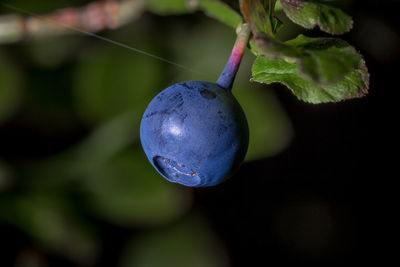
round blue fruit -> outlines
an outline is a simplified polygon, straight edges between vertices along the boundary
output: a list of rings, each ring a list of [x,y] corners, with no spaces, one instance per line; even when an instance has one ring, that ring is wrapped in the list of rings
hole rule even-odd
[[[240,105],[230,91],[210,82],[190,81],[176,84],[167,88],[155,97],[148,106],[141,121],[140,136],[143,148],[149,160],[159,173],[169,181],[192,187],[216,185],[228,178],[238,169],[244,158],[248,147],[249,130],[245,115]]]

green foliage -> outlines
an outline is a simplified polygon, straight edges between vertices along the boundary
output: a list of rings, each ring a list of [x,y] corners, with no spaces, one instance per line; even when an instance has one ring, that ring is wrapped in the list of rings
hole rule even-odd
[[[269,1],[243,1],[247,3],[243,10],[245,10],[245,17],[248,23],[251,25],[252,31],[255,35],[265,34],[270,36],[274,36],[282,25],[278,19],[274,15],[274,11],[276,0]]]
[[[357,67],[362,59],[362,56],[352,47],[346,42],[340,39],[328,38],[310,38],[303,35],[300,35],[295,39],[285,43],[297,50],[298,55],[297,59],[301,75],[317,84],[321,85],[332,84],[341,80],[356,67]]]
[[[274,10],[277,11],[282,11],[283,9],[283,7],[280,1],[276,1],[275,7]]]
[[[273,39],[263,39],[263,45],[261,46],[259,41],[257,41],[258,47],[253,47],[255,53],[267,56],[271,58],[282,58],[288,61],[296,61],[299,66],[299,75],[317,85],[330,85],[340,81],[357,66],[363,57],[352,47],[346,42],[340,39],[332,38],[310,38],[300,34],[296,39],[291,40],[284,43]],[[258,65],[258,69],[263,66]]]
[[[22,92],[21,75],[17,68],[8,60],[6,56],[0,52],[0,106],[0,124],[10,117],[19,105]]]
[[[263,40],[263,47],[258,41],[259,47],[252,45],[252,48],[256,53],[261,54],[254,63],[252,70],[252,81],[269,84],[275,82],[280,82],[288,86],[297,97],[306,102],[317,104],[317,103],[334,102],[363,96],[368,92],[369,82],[369,75],[362,56],[352,47],[342,40],[331,38],[309,38],[300,34],[296,39],[283,43],[271,39]]]
[[[312,103],[334,102],[363,96],[368,92],[369,80],[369,75],[361,55],[352,47],[340,39],[326,38],[311,38],[301,35],[293,40],[284,43],[274,37],[282,26],[280,20],[273,13],[278,10],[282,10],[294,22],[308,29],[318,26],[323,31],[333,34],[341,34],[351,30],[353,22],[352,18],[339,9],[331,6],[324,0],[256,0],[252,1],[241,1],[242,9],[245,19],[251,26],[254,38],[251,44],[252,52],[258,57],[253,68],[253,76],[251,80],[263,83],[281,82],[290,88],[299,99]],[[235,27],[241,21],[238,15],[226,5],[218,1],[208,0],[201,0],[197,2],[193,2],[182,0],[167,1],[163,0],[153,0],[148,3],[151,11],[161,14],[182,13],[192,12],[199,9],[226,24]],[[291,70],[283,76],[277,75],[276,71],[284,73],[289,69]],[[262,57],[270,58],[271,62],[265,61]],[[268,69],[271,65],[275,65],[276,69]],[[284,69],[277,70],[281,64]],[[294,69],[296,73],[292,73]]]
[[[307,29],[311,29],[317,26],[323,31],[332,34],[342,34],[351,30],[353,25],[353,21],[351,17],[339,9],[325,4],[327,2],[332,2],[329,0],[279,0],[285,13],[294,23],[298,24]]]
[[[359,65],[345,76],[342,80],[331,85],[319,86],[302,77],[299,73],[299,68],[297,62],[289,62],[284,59],[270,59],[260,56],[256,60],[253,66],[253,76],[252,80],[257,82],[269,84],[276,82],[280,82],[290,88],[295,95],[301,100],[314,104],[330,102],[336,102],[348,99],[362,97],[367,93],[369,80],[369,76],[366,70],[365,62],[360,60]]]
[[[335,102],[363,96],[368,92],[369,82],[369,75],[362,56],[351,46],[345,41],[335,38],[312,38],[301,35],[292,40],[285,42],[276,39],[275,32],[268,30],[273,20],[259,19],[266,17],[274,19],[275,1],[250,1],[250,5],[245,7],[250,11],[250,17],[246,19],[252,26],[254,41],[250,43],[252,52],[258,57],[254,64],[252,72],[254,77],[250,80],[268,84],[275,82],[280,82],[288,86],[299,99],[311,103]],[[351,18],[338,9],[327,6],[319,1],[289,1],[281,0],[280,2],[286,15],[299,24],[307,28],[312,28],[316,25],[320,26],[322,30],[337,34],[342,33],[350,29],[352,24]]]

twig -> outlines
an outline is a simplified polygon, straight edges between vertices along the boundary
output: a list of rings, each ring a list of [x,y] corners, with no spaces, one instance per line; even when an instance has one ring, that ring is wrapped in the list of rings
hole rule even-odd
[[[144,9],[146,0],[123,0],[119,1],[113,0],[105,0],[92,2],[83,7],[75,8],[66,8],[55,11],[49,14],[37,15],[28,11],[3,3],[0,4],[29,15],[27,18],[20,15],[8,15],[0,16],[0,44],[17,42],[27,38],[34,37],[32,38],[58,35],[73,32],[71,30],[94,33],[106,29],[115,29],[131,21],[139,16]]]

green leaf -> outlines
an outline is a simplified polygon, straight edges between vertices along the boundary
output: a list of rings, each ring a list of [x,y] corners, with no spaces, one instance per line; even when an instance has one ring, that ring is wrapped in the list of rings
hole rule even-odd
[[[280,1],[277,1],[275,5],[275,9],[274,7],[275,12],[279,11],[283,11],[283,9],[282,5]]]
[[[220,21],[225,24],[230,26],[236,29],[242,22],[242,19],[240,15],[228,5],[220,1],[210,0],[200,0],[199,2],[199,6],[207,15]]]
[[[311,29],[317,26],[323,31],[332,34],[342,34],[351,30],[353,25],[353,21],[351,17],[339,9],[325,4],[325,3],[330,1],[304,0],[280,0],[282,6],[285,13],[293,22],[302,26],[307,29]]]
[[[356,67],[357,67],[362,57],[355,49],[346,42],[340,39],[332,38],[310,38],[300,34],[296,39],[291,40],[284,43],[264,36],[264,38],[255,39],[255,46],[252,44],[252,51],[259,55],[264,55],[271,58],[282,58],[288,61],[295,61],[298,63],[299,75],[303,78],[319,86],[333,84],[341,80]]]
[[[161,15],[166,15],[181,14],[192,13],[199,10],[203,11],[208,16],[218,20],[223,23],[236,29],[236,27],[242,23],[242,18],[237,12],[224,2],[217,0],[198,0],[194,1],[188,0],[148,0],[148,9],[152,12]]]
[[[322,85],[331,84],[336,82],[342,80],[344,76],[353,70],[359,63],[362,57],[355,49],[346,42],[340,39],[332,38],[310,38],[300,34],[296,39],[287,42],[285,43],[295,48],[299,54],[298,62],[300,68],[300,72],[304,77],[309,78],[315,83]]]
[[[226,250],[213,232],[200,216],[194,216],[159,230],[152,231],[138,235],[130,242],[123,252],[120,267],[193,267],[225,267],[229,266]]]
[[[301,100],[307,102],[316,104],[330,102],[336,102],[349,99],[362,97],[368,92],[369,82],[369,75],[364,60],[361,59],[357,67],[351,71],[340,81],[330,85],[324,86],[320,86],[316,85],[299,75],[299,68],[297,62],[289,62],[283,59],[269,59],[261,56],[256,59],[252,69],[253,76],[252,81],[269,84],[277,82],[284,84]]]
[[[148,161],[145,155],[141,149],[136,148],[128,150],[116,156],[104,164],[100,168],[89,173],[83,178],[83,182],[87,188],[87,194],[85,197],[90,207],[97,215],[111,223],[125,227],[154,225],[169,222],[180,216],[191,207],[191,199],[189,190],[178,185],[170,183],[160,176]]]
[[[264,33],[259,33],[258,35],[254,35],[252,40],[250,42],[251,51],[252,51],[254,55],[259,56],[257,55],[262,55],[273,58],[281,57],[292,58],[299,58],[299,52],[293,47],[279,40]]]
[[[21,99],[22,89],[21,76],[19,72],[15,66],[8,60],[6,56],[0,52],[0,124],[9,118],[17,109]]]
[[[276,36],[275,35],[282,25],[280,21],[274,16],[274,11],[276,0],[265,0],[267,1],[259,0],[240,0],[241,9],[242,13],[246,21],[251,27],[254,36],[258,36],[264,34],[270,37]]]

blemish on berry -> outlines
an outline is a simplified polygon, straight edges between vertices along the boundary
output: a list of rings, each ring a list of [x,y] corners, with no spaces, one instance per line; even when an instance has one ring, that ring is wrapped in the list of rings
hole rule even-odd
[[[200,93],[202,97],[208,99],[212,99],[216,98],[216,94],[213,92],[209,90],[205,89],[200,92]]]
[[[186,88],[187,89],[191,90],[194,89],[185,82],[181,83],[180,85]]]

